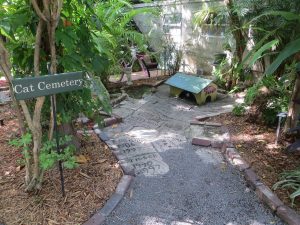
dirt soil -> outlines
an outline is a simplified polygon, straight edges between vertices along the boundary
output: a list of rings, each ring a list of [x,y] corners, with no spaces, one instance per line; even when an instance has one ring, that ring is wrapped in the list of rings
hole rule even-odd
[[[97,209],[101,208],[113,193],[122,175],[122,171],[114,156],[105,144],[100,141],[94,133],[87,137],[81,137],[84,145],[78,154],[78,162],[81,162],[78,168],[71,170],[64,169],[66,197],[62,197],[59,174],[57,167],[45,173],[43,188],[39,195],[24,193],[24,176],[25,172],[22,163],[22,159],[21,150],[9,145],[8,141],[18,136],[18,125],[10,105],[2,105],[0,108],[0,116],[4,121],[5,126],[0,126],[0,224],[10,225],[17,224],[21,225],[40,224],[54,225],[59,224],[81,224],[90,218],[95,213]]]
[[[237,117],[230,113],[212,117],[205,121],[217,122],[221,123],[229,128],[231,140],[241,155],[254,169],[257,174],[268,187],[272,189],[272,187],[278,180],[279,182],[280,175],[283,171],[297,169],[300,165],[300,156],[292,155],[285,152],[285,149],[288,143],[280,139],[278,146],[275,146],[276,134],[276,128],[272,128],[259,124],[246,122],[246,116]],[[279,198],[287,205],[294,208],[296,211],[300,212],[300,200],[299,198],[295,200],[295,205],[292,207],[289,196],[290,192],[286,190],[280,189],[275,191]]]

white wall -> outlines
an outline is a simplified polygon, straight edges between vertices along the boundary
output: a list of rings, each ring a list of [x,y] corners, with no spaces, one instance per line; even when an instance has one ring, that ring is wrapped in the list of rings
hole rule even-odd
[[[196,29],[193,23],[194,14],[201,9],[203,4],[211,5],[218,4],[223,4],[223,0],[210,1],[198,0],[190,1],[182,0],[180,1],[173,0],[169,1],[162,1],[144,4],[134,5],[138,8],[145,7],[157,7],[161,10],[161,14],[158,18],[151,15],[140,15],[135,17],[135,22],[143,33],[149,33],[150,45],[155,51],[162,51],[163,47],[163,40],[165,37],[164,33],[168,30],[172,39],[178,48],[183,50],[183,57],[182,64],[187,64],[180,69],[189,72],[196,73],[198,67],[199,68],[203,69],[204,73],[209,75],[212,70],[212,66],[213,58],[215,53],[223,52],[222,47],[225,41],[224,32],[225,28],[217,28],[208,26]]]

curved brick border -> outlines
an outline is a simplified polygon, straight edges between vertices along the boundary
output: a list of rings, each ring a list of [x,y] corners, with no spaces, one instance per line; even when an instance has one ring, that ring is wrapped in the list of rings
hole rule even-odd
[[[216,142],[211,139],[203,138],[198,138],[196,137],[192,139],[192,144],[206,147],[210,146],[214,148],[219,148],[224,155],[227,161],[241,172],[242,172],[247,183],[255,192],[259,199],[267,205],[277,216],[290,225],[300,225],[300,215],[292,209],[285,205],[277,196],[272,190],[265,185],[256,174],[249,164],[245,161],[234,147],[231,141],[229,130],[226,126],[222,126],[218,123],[205,122],[199,121],[192,121],[191,124],[194,125],[201,125],[218,126],[222,128],[222,130],[228,134],[228,139],[220,142]]]
[[[244,174],[244,177],[247,183],[255,192],[259,199],[267,205],[277,216],[290,225],[300,225],[300,215],[292,209],[287,206],[278,198],[276,194],[272,192],[270,188],[265,185],[256,174],[249,164],[245,161],[234,147],[230,141],[223,144],[221,150],[227,160],[235,167]]]
[[[111,215],[110,214],[117,206],[123,198],[130,187],[131,183],[133,182],[134,178],[131,171],[132,170],[128,171],[127,168],[122,167],[124,174],[119,183],[117,186],[115,193],[114,193],[101,209],[96,212],[90,219],[83,224],[84,225],[100,225],[104,223],[107,216]],[[109,140],[105,133],[104,133],[99,129],[97,125],[94,125],[94,130],[97,135],[102,141],[106,142]],[[108,126],[122,121],[122,118],[112,118],[111,120],[112,124],[110,121]],[[114,151],[112,151],[115,156],[119,160],[118,156],[114,150],[116,149],[111,149]]]

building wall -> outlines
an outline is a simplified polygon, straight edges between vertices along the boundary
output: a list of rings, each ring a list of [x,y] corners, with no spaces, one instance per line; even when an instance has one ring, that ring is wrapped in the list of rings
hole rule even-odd
[[[225,26],[215,27],[208,25],[196,29],[193,23],[194,14],[201,9],[204,4],[210,5],[223,4],[222,0],[209,1],[199,0],[193,0],[189,1],[183,0],[174,0],[170,1],[162,1],[151,3],[134,5],[138,8],[145,7],[155,8],[156,7],[161,11],[161,15],[156,17],[152,15],[143,14],[135,17],[135,21],[140,30],[144,33],[149,34],[150,46],[157,52],[162,52],[164,44],[174,42],[177,48],[182,50],[183,54],[180,71],[195,73],[202,70],[204,74],[210,74],[213,68],[212,63],[214,58],[214,54],[223,52],[222,47],[226,40],[225,35]],[[163,41],[167,39],[169,41]]]

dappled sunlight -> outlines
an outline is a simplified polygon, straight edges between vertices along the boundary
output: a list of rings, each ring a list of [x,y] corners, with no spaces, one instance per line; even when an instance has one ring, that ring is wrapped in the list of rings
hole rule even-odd
[[[182,148],[182,147],[186,142],[186,138],[176,133],[170,132],[159,133],[157,130],[153,129],[138,128],[134,128],[134,129],[126,133],[125,134],[135,139],[139,140],[140,143],[145,144],[153,144],[153,145],[158,152],[161,152],[173,149],[177,149]]]
[[[147,216],[145,216],[144,221],[143,220],[142,225],[195,225],[193,224],[201,225],[205,223],[193,221],[192,220],[188,220],[183,222],[184,221],[171,221],[157,217]]]
[[[194,220],[190,219],[186,219],[183,221],[174,220],[172,221],[165,219],[157,217],[151,216],[145,216],[143,221],[142,224],[143,225],[203,225],[208,224],[207,222]],[[265,222],[260,222],[256,220],[253,220],[249,221],[244,221],[234,222],[222,223],[225,225],[245,225],[243,224],[252,225],[265,225]]]
[[[233,109],[234,107],[234,105],[232,104],[227,104],[229,105],[224,105],[220,107],[223,109]]]
[[[265,222],[261,223],[263,222],[258,222],[257,220],[253,220],[251,221],[247,221],[247,223],[243,223],[239,222],[240,223],[234,222],[230,222],[225,225],[240,225],[244,224],[253,225],[265,225]],[[270,224],[272,224],[271,222]]]
[[[158,138],[158,131],[154,129],[136,128],[134,128],[134,129],[126,133],[125,134],[131,137],[133,137],[141,140],[141,142],[146,143],[150,143],[157,140]]]
[[[256,138],[252,135],[243,133],[241,134],[232,136],[231,139],[234,142],[248,141],[248,142],[252,141],[252,142],[256,141]]]
[[[243,133],[241,134],[232,136],[231,138],[233,142],[239,142],[243,143],[248,142],[252,142],[254,144],[259,142],[267,145],[266,146],[266,147],[271,150],[273,149],[277,151],[280,147],[278,146],[274,143],[267,143],[269,142],[266,138],[264,134],[257,134],[259,135],[251,134],[247,134]]]
[[[275,144],[276,143],[270,143],[266,145],[267,148],[271,150],[274,149],[278,150],[279,148],[280,150],[280,146]]]
[[[200,148],[195,151],[195,152],[199,158],[200,158],[201,162],[208,164],[219,165],[224,161],[224,159],[222,155],[219,151],[212,151],[211,149],[205,148]]]
[[[171,109],[173,109],[175,111],[186,111],[187,112],[191,110],[194,106],[195,105],[186,105],[178,104],[175,106],[171,107]]]
[[[186,8],[185,7],[182,11],[182,18],[188,20],[189,20],[193,17],[192,16],[191,10],[190,10]]]
[[[244,102],[244,98],[238,98],[234,101],[238,104],[243,104]]]

